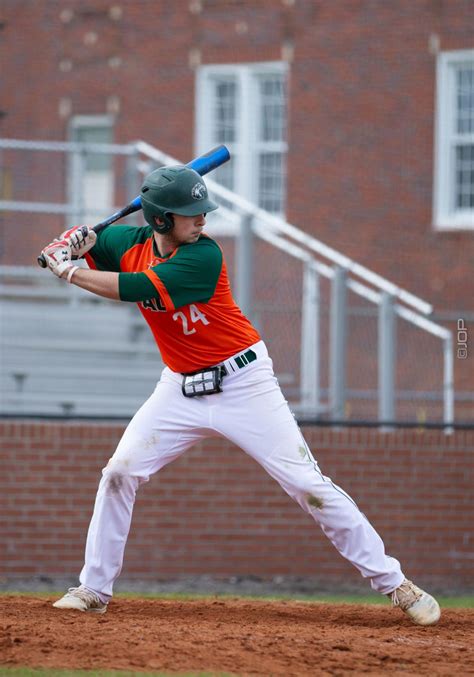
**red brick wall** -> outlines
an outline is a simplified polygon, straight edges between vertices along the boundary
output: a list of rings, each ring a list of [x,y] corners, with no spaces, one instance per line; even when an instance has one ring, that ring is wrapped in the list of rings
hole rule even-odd
[[[331,587],[340,584],[357,586],[361,580],[357,572],[338,555],[309,516],[305,514],[255,462],[225,440],[210,440],[195,447],[139,490],[122,577],[129,579],[165,579],[208,574],[218,577],[254,575],[266,579],[277,575],[307,577]],[[309,428],[304,431],[324,472],[349,492],[382,535],[389,552],[400,559],[407,575],[441,589],[464,590],[474,587],[472,559],[473,533],[474,431],[465,431],[446,436],[441,432],[402,431],[386,434],[364,429],[333,430]],[[114,449],[124,427],[118,424],[81,422],[1,421],[0,432],[0,578],[75,575],[81,568],[85,538],[100,472]]]
[[[392,2],[304,3],[305,11],[296,12],[298,27],[292,77],[289,184],[290,218],[355,259],[432,302],[437,309],[473,308],[466,286],[466,272],[474,253],[474,232],[439,233],[432,229],[433,150],[436,54],[429,41],[436,38],[441,51],[473,48],[472,21],[473,2],[461,0],[433,2],[414,2],[407,0]]]
[[[193,156],[195,73],[191,58],[198,56],[202,64],[253,62],[289,58],[288,179],[288,218],[303,229],[430,302],[455,333],[457,317],[466,319],[472,345],[474,231],[438,232],[432,228],[433,157],[436,51],[473,49],[472,0],[380,0],[320,2],[313,0],[178,0],[172,2],[87,0],[3,0],[0,10],[0,61],[4,65],[0,136],[34,139],[65,139],[71,115],[107,113],[116,97],[120,107],[116,114],[115,141],[122,143],[141,138],[177,157],[187,158]],[[0,264],[34,264],[39,249],[59,231],[58,220],[38,215],[0,214]],[[39,168],[26,167],[24,180],[12,184],[13,197],[40,200],[42,181],[50,187],[63,180],[52,169],[39,178]],[[474,360],[455,360],[455,390],[472,391]],[[456,409],[462,421],[474,418],[471,400]],[[276,266],[270,266],[272,289],[283,280]],[[420,389],[428,389],[428,384],[420,382],[410,354],[409,366]],[[61,100],[70,102],[70,116],[59,115]],[[439,388],[440,351],[432,354]],[[5,152],[0,163],[8,172],[11,155]],[[84,44],[93,32],[97,37],[95,44]],[[121,15],[111,13],[112,5],[121,9]],[[429,351],[418,347],[415,353],[426,355]],[[61,201],[51,191],[49,201]]]
[[[115,141],[124,143],[140,137],[178,157],[191,157],[193,151],[195,75],[189,56],[198,54],[202,64],[280,60],[291,46],[289,99],[288,216],[297,225],[435,304],[437,311],[472,311],[472,291],[467,285],[474,255],[474,232],[438,233],[432,227],[433,145],[436,50],[473,49],[472,0],[424,0],[316,2],[312,0],[210,0],[169,2],[90,0],[3,0],[0,16],[3,26],[0,45],[4,84],[1,107],[6,114],[0,121],[0,136],[43,139],[65,139],[69,117],[59,116],[59,101],[66,98],[71,105],[70,115],[107,113],[113,96],[118,98],[121,110],[116,114]],[[3,224],[5,238],[0,263],[28,263],[35,259],[39,243],[56,233],[53,226],[32,229],[25,216],[11,215]],[[26,230],[21,249],[15,246],[19,229]],[[93,32],[97,37],[95,44],[84,44]],[[121,9],[121,16],[110,14],[112,5]]]

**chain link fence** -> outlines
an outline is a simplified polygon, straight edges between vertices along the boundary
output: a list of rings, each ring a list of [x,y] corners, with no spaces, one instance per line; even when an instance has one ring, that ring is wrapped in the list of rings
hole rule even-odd
[[[282,389],[297,415],[307,420],[387,422],[386,413],[392,412],[390,422],[435,423],[450,425],[454,419],[452,332],[428,319],[430,306],[288,224],[214,182],[213,175],[205,178],[213,197],[222,208],[209,216],[207,234],[217,237],[223,247],[237,299],[267,342]],[[131,415],[152,389],[162,365],[150,335],[135,309],[128,304],[114,304],[62,284],[30,265],[46,241],[72,223],[99,221],[137,196],[143,176],[157,166],[176,161],[142,142],[125,145],[78,143],[48,143],[0,140],[1,191],[0,222],[4,235],[0,276],[0,307],[2,314],[2,414]],[[68,398],[57,383],[65,375],[49,373],[47,392],[42,384],[52,349],[61,351],[65,371],[72,354],[71,342],[86,344],[93,353],[93,368],[87,377],[74,373],[76,400]],[[25,230],[32,221],[30,248],[24,258],[13,245],[20,223]],[[139,213],[126,218],[126,223],[144,223]],[[97,398],[87,402],[92,387]]]

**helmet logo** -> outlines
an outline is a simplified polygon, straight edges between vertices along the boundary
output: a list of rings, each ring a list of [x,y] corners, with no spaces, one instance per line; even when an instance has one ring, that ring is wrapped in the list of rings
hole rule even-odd
[[[194,185],[192,189],[191,194],[194,199],[199,200],[204,198],[206,194],[206,188],[204,184],[200,182]]]

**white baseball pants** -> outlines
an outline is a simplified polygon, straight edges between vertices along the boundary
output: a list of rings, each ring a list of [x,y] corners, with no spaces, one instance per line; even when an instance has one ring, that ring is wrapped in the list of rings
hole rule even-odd
[[[120,574],[137,488],[154,473],[178,457],[196,442],[206,437],[223,436],[241,448],[258,462],[304,510],[312,516],[338,551],[358,569],[364,578],[369,578],[373,589],[385,594],[397,588],[404,579],[399,562],[385,553],[383,541],[351,498],[320,471],[283,396],[273,372],[272,362],[262,341],[251,347],[257,355],[256,360],[239,369],[232,358],[225,363],[230,373],[223,379],[223,392],[202,397],[186,398],[181,391],[182,376],[165,368],[154,392],[131,420],[113,456],[103,471],[86,543],[85,564],[79,577],[82,584],[98,593],[106,601],[112,596],[113,584]]]

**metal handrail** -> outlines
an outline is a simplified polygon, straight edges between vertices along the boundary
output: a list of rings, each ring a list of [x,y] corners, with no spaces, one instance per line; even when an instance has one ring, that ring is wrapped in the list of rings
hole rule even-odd
[[[290,237],[351,273],[355,275],[413,307],[425,316],[432,313],[433,309],[432,305],[363,266],[318,240],[312,236],[290,224],[282,219],[263,210],[248,200],[224,187],[207,177],[206,182],[211,190],[220,197],[232,203],[244,213],[252,214],[259,221]],[[163,164],[179,163],[175,158],[160,151],[143,141],[138,141],[135,148],[143,154]]]
[[[207,177],[206,182],[211,190],[221,198],[230,202],[243,213],[250,214],[270,228],[295,240],[317,254],[337,265],[382,291],[386,292],[400,301],[414,308],[423,315],[430,315],[433,311],[432,305],[337,251],[314,237],[287,222],[281,217],[271,214],[260,208],[250,201],[220,185]],[[127,145],[45,141],[29,141],[17,139],[0,139],[0,148],[80,152],[117,153],[132,155],[138,152],[161,164],[180,164],[179,160],[159,150],[142,140]],[[0,209],[18,209],[18,203],[10,201],[0,201]],[[59,204],[49,204],[49,208],[56,213],[63,213]],[[33,211],[39,211],[40,203],[32,203],[27,207]]]
[[[206,182],[210,189],[218,196],[232,203],[244,213],[252,214],[256,220],[263,222],[272,229],[294,239],[316,253],[351,273],[363,279],[367,282],[397,298],[402,302],[411,306],[424,315],[430,315],[433,311],[432,305],[422,299],[398,286],[374,272],[333,249],[307,233],[290,224],[280,217],[271,214],[258,207],[246,199],[219,185],[211,179],[206,178]]]
[[[135,142],[131,144],[116,144],[85,142],[42,141],[41,140],[35,141],[28,140],[0,138],[0,148],[11,149],[48,151],[57,152],[90,152],[102,154],[106,154],[115,153],[123,155],[133,155],[136,151],[137,145]]]

